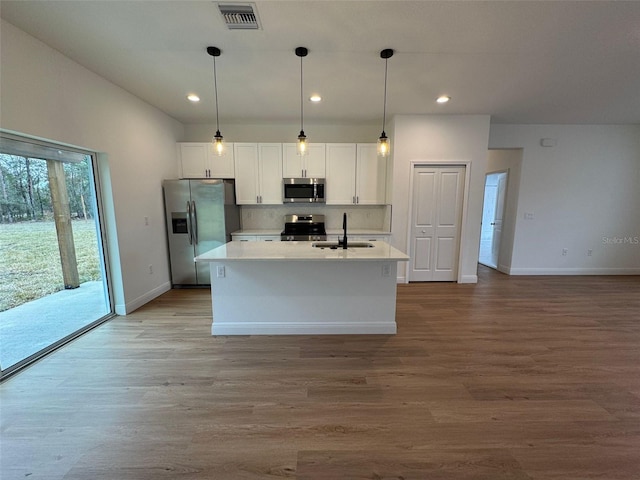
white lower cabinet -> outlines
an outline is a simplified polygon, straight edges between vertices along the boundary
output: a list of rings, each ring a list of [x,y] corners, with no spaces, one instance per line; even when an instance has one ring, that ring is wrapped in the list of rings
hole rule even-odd
[[[229,143],[225,144],[225,151],[222,156],[218,156],[214,153],[213,144],[209,142],[187,142],[187,143],[177,143],[177,152],[180,172],[179,173],[180,178],[221,178],[230,179],[235,177],[233,143]]]
[[[281,241],[281,236],[279,235],[258,235],[256,238],[257,241],[263,241],[268,242],[277,241]]]
[[[238,235],[232,235],[232,241],[246,242],[249,241],[256,241],[258,236],[254,235],[248,235],[240,234]]]

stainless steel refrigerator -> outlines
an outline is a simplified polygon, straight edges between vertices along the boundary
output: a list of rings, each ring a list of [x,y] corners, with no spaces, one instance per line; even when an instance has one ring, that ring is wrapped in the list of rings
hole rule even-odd
[[[198,264],[193,261],[196,256],[231,241],[230,233],[240,228],[240,217],[239,208],[235,203],[235,185],[233,180],[205,179],[207,180],[163,180],[163,189],[172,282],[173,286],[190,285],[210,285],[209,263]]]

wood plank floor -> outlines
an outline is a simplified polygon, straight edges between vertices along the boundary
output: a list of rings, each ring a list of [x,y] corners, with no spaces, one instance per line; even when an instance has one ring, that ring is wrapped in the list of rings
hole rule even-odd
[[[640,277],[509,277],[480,266],[479,284],[411,284],[398,287],[397,336],[274,336],[210,337],[210,303],[208,290],[173,290],[128,316],[112,320],[0,385],[2,480],[257,479],[510,479],[640,479]]]

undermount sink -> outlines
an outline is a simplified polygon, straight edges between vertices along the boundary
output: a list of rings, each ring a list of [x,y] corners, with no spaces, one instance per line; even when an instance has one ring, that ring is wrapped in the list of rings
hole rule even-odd
[[[343,248],[342,245],[337,242],[329,241],[325,241],[321,242],[316,242],[312,243],[312,247],[318,248],[341,249]],[[348,248],[372,248],[374,245],[368,242],[348,242],[347,245]]]

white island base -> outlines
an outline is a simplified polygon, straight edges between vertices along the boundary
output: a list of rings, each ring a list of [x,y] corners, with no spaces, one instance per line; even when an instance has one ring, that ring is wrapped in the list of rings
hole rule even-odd
[[[309,243],[279,242],[286,245],[258,242],[233,242],[201,255],[197,260],[211,262],[211,275],[213,312],[212,335],[346,334],[396,334],[396,320],[397,260],[404,260],[407,256],[387,245],[369,249],[330,250],[310,249]],[[274,254],[284,248],[289,255]],[[259,255],[259,249],[267,249],[265,256]],[[307,252],[311,258],[304,257]]]
[[[357,264],[337,261],[321,262],[256,261],[252,262],[212,263],[212,273],[213,335],[300,334],[396,334],[395,314],[396,308],[396,262],[364,262]],[[225,278],[217,278],[218,266],[224,266]],[[386,278],[382,276],[385,265],[388,269]]]

